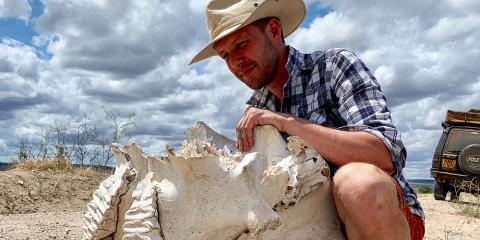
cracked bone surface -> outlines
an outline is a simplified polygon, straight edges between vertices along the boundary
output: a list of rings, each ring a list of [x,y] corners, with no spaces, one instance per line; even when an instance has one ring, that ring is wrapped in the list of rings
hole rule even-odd
[[[112,146],[117,162],[115,173],[100,184],[99,188],[93,195],[93,200],[88,204],[84,228],[84,239],[160,239],[165,240],[188,239],[196,240],[219,239],[264,239],[343,239],[338,218],[331,194],[328,168],[322,157],[299,138],[290,137],[287,145],[273,126],[260,126],[255,128],[254,133],[255,145],[249,153],[232,153],[233,141],[215,132],[200,121],[196,126],[186,131],[187,138],[177,150],[167,146],[166,155],[161,157],[146,156],[136,144],[129,144],[122,148],[118,145]]]

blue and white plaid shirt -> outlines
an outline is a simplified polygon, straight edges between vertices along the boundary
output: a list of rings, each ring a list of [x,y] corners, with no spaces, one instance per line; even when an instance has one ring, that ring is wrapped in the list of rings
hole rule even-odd
[[[309,54],[303,54],[289,46],[289,54],[286,67],[289,74],[289,78],[283,89],[283,104],[281,105],[274,95],[265,87],[255,91],[247,103],[253,107],[286,113],[296,116],[327,127],[353,131],[366,131],[376,136],[390,149],[394,169],[391,175],[399,184],[412,213],[424,219],[424,214],[414,191],[407,182],[402,173],[405,163],[407,153],[397,130],[392,123],[389,111],[386,104],[386,99],[381,90],[378,82],[365,65],[354,53],[344,49],[333,49],[325,52],[320,51]],[[330,163],[333,171],[337,168]]]

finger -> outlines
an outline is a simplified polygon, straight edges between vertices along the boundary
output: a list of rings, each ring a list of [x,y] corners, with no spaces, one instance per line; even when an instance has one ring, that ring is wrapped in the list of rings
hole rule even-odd
[[[243,116],[241,118],[237,124],[236,128],[237,142],[236,140],[237,149],[240,149],[238,150],[243,151],[242,135],[242,131],[241,129],[243,125],[243,123],[245,119],[245,112]]]
[[[242,151],[242,131],[241,129],[243,125],[243,121],[245,120],[245,116],[246,112],[244,112],[242,116],[238,121],[237,125],[235,129],[237,136],[236,146],[238,150]]]
[[[250,148],[248,142],[247,133],[248,129],[247,128],[251,114],[248,111],[243,118],[241,124],[239,128],[239,132],[240,146],[243,152],[244,151],[248,151]]]
[[[254,127],[256,126],[251,116],[246,121],[245,125],[244,134],[245,143],[246,143],[248,150],[249,150],[254,146],[253,131]]]
[[[254,147],[255,142],[254,141],[254,129],[258,124],[259,126],[259,118],[261,115],[261,111],[255,110],[251,110],[248,116],[246,116],[244,123],[245,125],[244,130],[244,134],[246,143],[248,150],[252,150],[250,149]]]
[[[242,151],[247,151],[249,150],[248,145],[247,139],[246,138],[244,126],[243,125],[240,129],[239,142],[240,148],[241,146]]]

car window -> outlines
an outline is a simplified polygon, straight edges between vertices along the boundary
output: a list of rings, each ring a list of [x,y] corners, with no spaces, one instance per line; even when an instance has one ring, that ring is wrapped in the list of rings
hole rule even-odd
[[[471,144],[480,144],[480,131],[476,130],[466,129],[452,129],[449,134],[446,144],[445,152],[460,152],[462,149]]]

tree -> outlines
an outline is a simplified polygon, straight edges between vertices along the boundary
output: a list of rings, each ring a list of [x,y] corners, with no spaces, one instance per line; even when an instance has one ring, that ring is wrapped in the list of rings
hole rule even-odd
[[[107,166],[109,162],[113,157],[112,148],[112,143],[118,143],[122,138],[126,137],[130,138],[130,128],[136,126],[132,119],[135,115],[134,113],[129,114],[126,120],[121,120],[120,116],[112,111],[102,107],[107,116],[113,124],[113,128],[112,133],[110,137],[98,137],[98,143],[100,146],[100,152],[99,157],[101,158],[102,166]]]
[[[25,140],[21,138],[20,145],[17,155],[18,159],[16,160],[20,161],[24,161],[29,159],[30,157],[30,150]]]
[[[99,151],[98,146],[94,144],[97,138],[97,132],[96,125],[94,121],[89,119],[85,113],[84,116],[78,123],[74,130],[73,136],[72,149],[72,157],[74,161],[82,166],[86,164],[92,165],[98,156]]]
[[[66,123],[63,121],[54,121],[54,124],[49,127],[53,131],[55,143],[54,145],[55,149],[55,157],[58,159],[67,159],[69,158],[68,154],[69,154],[67,143],[67,130]]]
[[[113,157],[112,148],[112,143],[116,143],[127,137],[130,138],[130,129],[136,126],[132,119],[136,114],[130,114],[125,118],[112,111],[102,107],[110,124],[110,131],[103,132],[97,130],[97,126],[94,120],[90,119],[87,114],[83,113],[83,117],[72,123],[64,121],[54,121],[42,129],[39,140],[28,142],[22,139],[17,153],[18,160],[27,160],[31,158],[40,158],[44,159],[53,158],[59,161],[69,161],[80,164],[82,166],[87,165],[98,165],[107,166]]]

